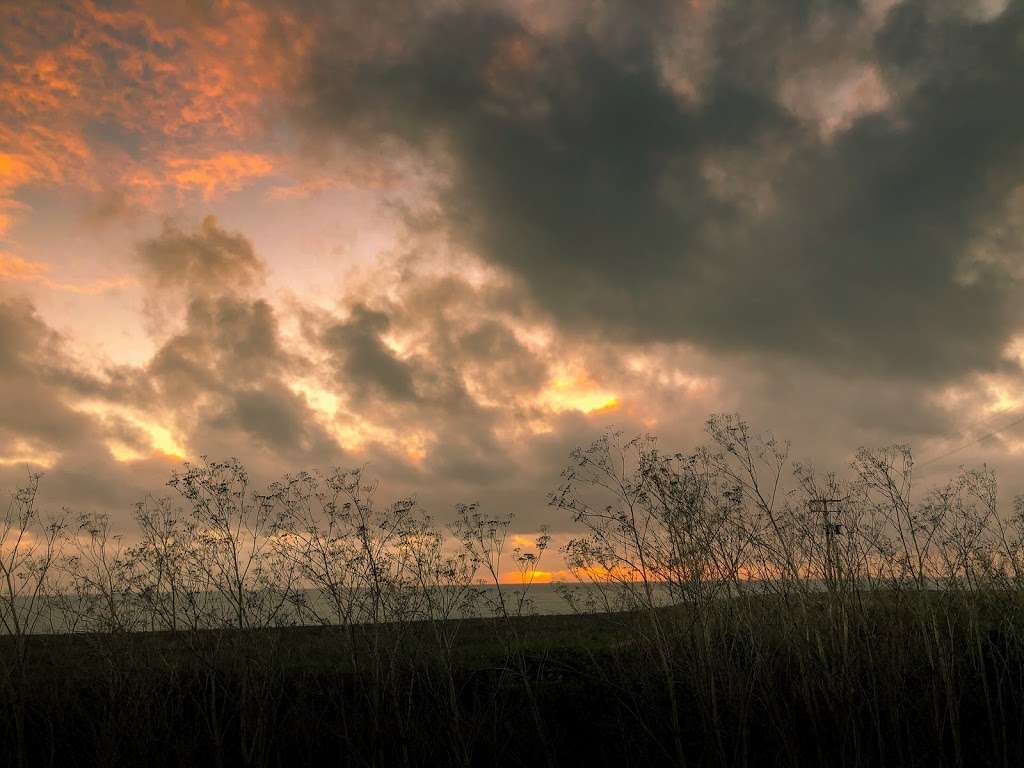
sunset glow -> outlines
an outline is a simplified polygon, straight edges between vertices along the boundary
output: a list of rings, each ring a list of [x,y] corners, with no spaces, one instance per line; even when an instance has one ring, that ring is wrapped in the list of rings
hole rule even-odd
[[[505,766],[1016,765],[1024,753],[1024,40],[1023,0],[0,0],[0,713],[0,765]]]
[[[395,494],[416,492],[442,518],[456,501],[478,499],[568,534],[571,521],[549,519],[543,501],[569,451],[609,427],[633,434],[656,430],[665,445],[696,446],[710,412],[738,410],[840,468],[861,442],[911,441],[933,456],[958,447],[980,419],[1013,420],[1022,404],[1018,245],[1022,223],[1013,134],[982,155],[986,130],[1018,124],[1010,109],[1014,52],[965,81],[979,92],[965,136],[942,133],[934,82],[953,83],[962,71],[908,63],[879,47],[906,0],[816,9],[799,22],[757,7],[744,17],[711,0],[671,5],[656,22],[613,5],[507,2],[472,13],[432,3],[374,14],[351,4],[274,4],[229,0],[193,5],[89,1],[9,4],[0,12],[0,301],[2,326],[4,477],[13,478],[27,465],[45,467],[68,506],[111,504],[99,487],[161,487],[166,469],[187,459],[236,455],[264,480],[307,467],[366,466]],[[978,1],[978,8],[936,10],[927,23],[951,25],[966,41],[1018,24],[1018,13]],[[956,456],[997,462],[1017,455],[1021,437],[1009,434]],[[897,218],[877,191],[899,187],[908,210]],[[565,577],[554,561],[533,574],[538,581]],[[772,68],[749,68],[745,55],[773,61]],[[96,479],[74,499],[75,477]],[[733,46],[755,29],[751,51]],[[957,59],[957,45],[934,61]]]

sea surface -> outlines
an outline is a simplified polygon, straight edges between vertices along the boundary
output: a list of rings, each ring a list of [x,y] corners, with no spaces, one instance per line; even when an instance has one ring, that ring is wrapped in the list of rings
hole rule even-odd
[[[475,585],[469,589],[472,598],[447,612],[448,618],[491,617],[499,615],[553,615],[620,610],[633,603],[624,597],[622,586],[557,583],[538,583],[530,585]],[[57,596],[36,604],[36,614],[27,621],[25,602],[18,605],[20,625],[30,624],[32,634],[107,631],[115,628],[141,631],[167,627],[167,621],[155,621],[153,612],[135,602],[123,601],[115,604],[116,618],[111,618],[111,603],[105,599]],[[270,625],[302,625],[333,623],[331,605],[318,591],[299,590],[301,608],[290,601],[280,608]],[[178,610],[179,626],[184,627],[197,623],[204,627],[223,627],[236,623],[231,602],[215,593],[200,595],[195,602],[202,604],[203,620],[190,622],[186,609]],[[0,618],[9,618],[9,606],[0,603]],[[667,592],[656,588],[658,602],[667,602]],[[267,604],[277,605],[281,602],[270,597]],[[4,621],[0,621],[0,635],[5,634]],[[366,620],[365,615],[352,620]],[[408,618],[425,618],[414,614]]]

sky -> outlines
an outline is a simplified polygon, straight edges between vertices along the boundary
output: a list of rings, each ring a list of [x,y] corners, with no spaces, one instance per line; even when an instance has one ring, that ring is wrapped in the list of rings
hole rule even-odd
[[[708,415],[733,412],[791,442],[793,456],[841,472],[858,446],[913,445],[921,483],[942,481],[961,464],[995,466],[1006,494],[1024,490],[1024,376],[1024,4],[1010,0],[681,0],[308,1],[210,0],[182,2],[0,0],[0,487],[12,490],[31,471],[41,471],[44,505],[105,512],[122,522],[184,462],[238,456],[259,479],[304,469],[365,466],[388,498],[413,492],[441,520],[461,500],[515,515],[523,536],[547,523],[559,540],[573,525],[544,503],[572,449],[610,429],[657,435],[664,448],[686,451],[703,442]]]

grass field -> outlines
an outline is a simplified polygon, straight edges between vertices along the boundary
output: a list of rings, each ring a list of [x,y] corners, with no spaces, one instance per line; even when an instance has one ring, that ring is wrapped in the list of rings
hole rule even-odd
[[[1024,764],[1024,498],[1001,509],[992,472],[964,470],[946,486],[913,494],[910,451],[898,448],[859,452],[847,481],[789,463],[787,449],[772,438],[756,439],[741,421],[710,422],[719,453],[662,454],[651,441],[605,438],[573,455],[562,486],[548,499],[581,532],[561,549],[566,567],[580,578],[586,613],[531,616],[527,596],[499,579],[510,565],[525,578],[539,566],[551,539],[541,530],[531,552],[506,546],[512,518],[488,515],[476,504],[458,506],[454,523],[442,529],[409,498],[378,508],[360,471],[291,476],[256,494],[238,462],[208,462],[171,477],[185,507],[153,499],[138,506],[139,543],[126,547],[105,517],[83,516],[77,527],[36,514],[34,484],[15,495],[0,530],[0,762],[17,766],[349,765],[354,766],[647,766],[1013,766]]]
[[[1021,608],[998,596],[889,594],[846,609],[823,597],[788,606],[763,596],[707,608],[607,614],[458,620],[446,624],[450,647],[430,623],[157,633],[36,636],[24,639],[20,672],[5,677],[5,692],[20,723],[23,765],[57,765],[535,765],[1017,765],[1024,757],[1024,645],[1017,631]],[[15,744],[16,717],[5,719],[7,750]],[[6,658],[13,658],[15,639],[0,640]]]

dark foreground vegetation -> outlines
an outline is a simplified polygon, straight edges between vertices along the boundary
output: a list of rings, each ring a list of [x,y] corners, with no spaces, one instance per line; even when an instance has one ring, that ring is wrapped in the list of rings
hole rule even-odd
[[[237,463],[203,463],[171,478],[180,500],[147,500],[136,509],[139,532],[129,545],[113,535],[103,517],[42,519],[35,511],[35,480],[15,496],[0,529],[0,659],[0,763],[15,765],[359,765],[682,765],[1007,766],[1024,764],[1024,531],[1021,500],[1003,510],[990,471],[964,471],[947,485],[913,497],[911,453],[901,448],[859,452],[846,479],[789,463],[788,448],[731,417],[709,422],[713,446],[690,454],[663,454],[650,439],[620,443],[614,434],[575,454],[550,505],[570,513],[583,534],[563,547],[566,564],[588,588],[564,595],[581,613],[564,616],[529,616],[529,587],[477,587],[480,576],[495,582],[505,557],[528,580],[550,543],[542,531],[532,552],[505,548],[510,522],[461,506],[453,526],[441,530],[409,498],[379,509],[359,472],[293,476],[255,494]]]
[[[1020,765],[1024,760],[1023,649],[1015,628],[1018,608],[994,598],[971,605],[949,594],[883,599],[852,611],[819,599],[787,608],[770,599],[736,601],[710,614],[662,610],[657,638],[649,617],[636,614],[532,617],[460,621],[450,655],[441,651],[429,627],[303,627],[239,631],[34,637],[29,643],[21,673],[5,681],[4,756],[14,765],[143,765],[639,765],[680,763],[691,765]],[[659,655],[669,653],[669,673]]]

